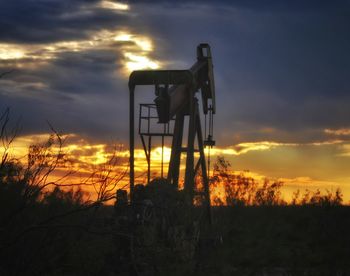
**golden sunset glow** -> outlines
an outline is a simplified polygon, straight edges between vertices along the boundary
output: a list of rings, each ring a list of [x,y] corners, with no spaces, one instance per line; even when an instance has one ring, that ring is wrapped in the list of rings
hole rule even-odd
[[[246,177],[250,177],[261,183],[267,178],[274,181],[280,181],[284,183],[282,190],[285,200],[290,200],[294,192],[298,189],[304,190],[307,189],[313,190],[319,188],[325,190],[334,190],[341,185],[347,183],[348,179],[320,179],[305,175],[300,170],[299,175],[294,177],[295,173],[293,173],[289,177],[287,172],[284,176],[272,176],[263,172],[264,168],[260,171],[252,171],[235,167],[235,158],[245,158],[248,153],[257,152],[272,152],[278,149],[288,155],[288,149],[298,150],[298,144],[281,144],[273,142],[263,141],[264,142],[242,143],[231,147],[223,148],[215,148],[211,149],[211,153],[212,165],[217,156],[223,156],[228,160],[232,162],[232,169],[237,174],[243,173]],[[55,177],[59,178],[66,170],[73,170],[80,173],[89,174],[97,166],[107,164],[113,155],[113,150],[110,145],[87,142],[76,134],[63,135],[65,142],[62,148],[62,153],[64,153],[69,163],[68,167],[59,168],[60,173]],[[22,159],[26,162],[28,147],[33,144],[45,144],[49,136],[48,134],[39,134],[35,135],[21,136],[16,139],[11,146],[10,155]],[[162,157],[163,154],[164,169],[164,173],[167,173],[171,150],[169,147],[164,147],[163,153],[161,147],[154,147],[151,152],[151,159],[152,163],[151,170],[152,174],[159,176]],[[143,149],[137,148],[135,151],[135,168],[136,176],[139,182],[144,181],[147,163]],[[334,147],[338,149],[340,157],[345,157],[350,156],[350,145],[346,143],[315,144],[303,145],[311,148]],[[116,165],[117,170],[122,171],[128,166],[129,151],[126,147],[122,146],[116,152],[116,156],[120,159]],[[218,186],[212,191],[212,195],[224,199],[224,187]],[[347,202],[350,198],[350,191],[343,188],[344,198]],[[187,155],[183,154],[180,170],[183,176],[184,162]],[[69,178],[74,182],[78,182],[79,178],[74,174]],[[127,184],[127,176],[121,183]],[[199,158],[197,153],[195,158]]]
[[[4,60],[19,59],[24,58],[26,55],[25,49],[16,45],[0,43],[0,60]]]
[[[134,70],[149,69],[158,69],[160,66],[160,62],[151,58],[151,53],[154,49],[153,41],[150,37],[134,33],[130,33],[127,29],[122,31],[118,30],[113,31],[107,30],[101,30],[90,33],[89,38],[80,40],[73,40],[42,44],[43,43],[17,45],[0,43],[0,60],[26,60],[27,67],[31,61],[36,61],[35,66],[40,66],[49,60],[56,59],[61,53],[69,52],[78,53],[82,51],[94,50],[100,48],[110,49],[112,51],[121,51],[124,58],[123,62],[124,70],[124,76]],[[110,1],[102,1],[97,5],[104,9],[110,9],[120,11],[128,11],[130,8],[128,4]],[[113,42],[120,42],[121,46],[114,48],[113,46]],[[16,66],[20,67],[22,66],[19,62]]]
[[[95,165],[102,164],[107,162],[109,158],[108,153],[105,152],[105,145],[95,145],[93,146],[87,146],[83,147],[84,150],[84,148],[92,151],[92,154],[88,156],[82,156],[78,157],[78,160],[83,162],[88,163]]]
[[[161,147],[157,147],[152,151],[151,155],[151,159],[152,161],[156,161],[160,162],[162,158],[162,154],[163,156],[163,161],[167,163],[169,162],[171,154],[171,148],[167,147],[164,147],[163,153]]]
[[[133,35],[128,33],[121,32],[121,34],[120,32],[117,36],[116,35],[114,39],[115,41],[124,42],[132,41]]]
[[[350,135],[350,129],[344,128],[340,129],[327,129],[323,130],[326,132],[324,133],[336,135],[338,136],[345,135]]]
[[[341,156],[346,157],[350,157],[350,144],[344,144],[341,146],[341,150],[342,152],[338,155]]]
[[[209,150],[213,155],[238,155],[245,154],[251,151],[264,151],[273,149],[277,147],[284,146],[295,146],[298,144],[286,143],[281,143],[266,141],[262,141],[260,142],[256,142],[240,143],[236,145],[227,147],[225,148],[215,147]],[[207,148],[205,149],[208,154],[209,151]]]
[[[126,62],[126,66],[129,71],[139,70],[146,69],[157,69],[159,68],[159,64],[158,63],[151,60],[148,57],[144,56],[137,55],[130,53],[125,53],[125,57],[129,60]]]
[[[57,58],[60,54],[69,52],[78,53],[82,51],[94,50],[98,47],[103,47],[108,48],[112,51],[121,51],[124,57],[123,64],[125,70],[124,74],[129,74],[132,70],[153,69],[160,69],[161,63],[150,56],[154,48],[151,38],[145,36],[118,31],[114,32],[106,31],[102,30],[91,34],[90,38],[85,40],[67,41],[62,41],[54,43],[17,46],[9,44],[0,44],[0,60],[18,60],[18,61],[26,59],[27,64],[31,60],[36,62],[36,66],[40,66],[40,61],[45,62]],[[122,43],[121,46],[115,49],[111,46],[113,42],[118,42]]]
[[[101,7],[107,9],[118,10],[125,11],[130,9],[129,5],[124,3],[120,3],[111,1],[101,1],[99,5]]]
[[[144,37],[140,37],[139,39],[135,40],[135,42],[141,49],[141,50],[149,52],[153,50],[153,45],[152,41],[148,38]]]
[[[122,42],[133,42],[143,51],[149,52],[153,50],[153,43],[151,39],[147,37],[143,36],[141,36],[125,32],[119,32],[114,38],[115,41]]]
[[[124,51],[125,65],[127,69],[128,73],[135,70],[150,69],[157,69],[160,67],[160,63],[158,61],[154,60],[149,57],[150,52],[154,49],[153,43],[151,39],[147,37],[143,36],[135,35],[130,33],[124,32],[119,32],[114,38],[115,41],[120,42],[131,42],[135,44],[136,48],[133,49],[129,47]]]

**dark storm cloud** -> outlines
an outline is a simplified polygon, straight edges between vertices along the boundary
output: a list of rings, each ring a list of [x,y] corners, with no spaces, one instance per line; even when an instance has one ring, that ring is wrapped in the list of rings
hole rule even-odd
[[[15,1],[1,1],[0,6],[0,41],[6,42],[25,43],[42,43],[59,41],[64,40],[76,40],[86,38],[89,32],[103,28],[107,29],[118,26],[128,20],[127,14],[120,12],[117,17],[115,11],[96,7],[100,0],[62,0],[58,1],[52,0],[17,0]]]
[[[203,5],[191,0],[191,9],[185,6],[169,9],[164,5],[156,11],[148,7],[153,16],[147,21],[155,37],[166,38],[167,51],[174,59],[193,60],[195,45],[203,41],[209,42],[213,49],[217,90],[218,113],[217,128],[221,142],[229,144],[249,140],[253,141],[265,139],[280,140],[288,142],[306,142],[327,139],[323,132],[324,128],[350,127],[350,109],[346,107],[350,100],[349,86],[350,56],[347,51],[350,47],[350,22],[348,1],[266,1],[215,1],[215,6],[208,1]],[[141,8],[147,11],[147,4]],[[275,130],[266,133],[266,129]]]
[[[350,1],[346,0],[326,1],[328,0],[307,0],[309,1],[301,0],[288,1],[272,0],[247,0],[243,1],[239,0],[219,0],[215,1],[209,0],[179,0],[175,1],[167,0],[129,0],[123,2],[127,3],[134,4],[146,4],[150,5],[161,4],[167,6],[179,7],[179,5],[202,5],[204,4],[217,7],[218,6],[229,6],[241,9],[247,9],[255,11],[269,11],[267,12],[276,11],[304,11],[321,11],[325,12],[336,11],[341,11],[345,13],[350,11],[345,11],[350,5]]]
[[[120,119],[123,113],[127,114],[127,103],[123,101],[122,88],[125,84],[119,86],[107,78],[100,76],[105,81],[104,85],[94,89],[94,93],[85,91],[84,87],[78,85],[74,86],[74,82],[69,80],[71,86],[63,87],[59,90],[51,87],[39,89],[35,89],[28,87],[18,87],[18,81],[16,87],[9,88],[4,84],[1,92],[6,91],[6,94],[0,93],[1,100],[0,105],[0,110],[4,110],[5,107],[11,107],[11,122],[15,124],[16,118],[21,117],[21,134],[29,134],[46,133],[50,131],[47,122],[48,121],[59,131],[63,133],[76,133],[90,140],[103,140],[108,141],[125,138],[121,133],[127,132],[125,121]],[[84,84],[88,87],[89,83],[81,76],[74,76],[76,83]]]
[[[89,39],[92,32],[103,30],[116,30],[124,26],[143,34],[151,36],[155,45],[153,56],[168,63],[169,67],[178,69],[190,67],[195,60],[195,46],[201,42],[209,42],[213,52],[216,78],[218,111],[215,129],[220,145],[251,141],[272,140],[286,142],[309,142],[329,139],[324,128],[334,129],[350,127],[349,88],[350,56],[347,51],[350,47],[350,30],[349,1],[158,1],[129,1],[130,12],[115,11],[98,7],[99,1],[18,0],[0,4],[0,43],[37,44]],[[127,78],[118,71],[122,65],[121,48],[133,42],[123,42],[70,51],[62,51],[45,65],[33,69],[30,65],[34,60],[21,61],[23,66],[1,82],[1,106],[13,106],[14,113],[23,114],[27,131],[33,133],[47,130],[45,119],[49,120],[62,131],[84,134],[90,137],[117,137],[123,139],[127,137]],[[1,72],[11,68],[11,61],[3,61],[0,65]]]
[[[30,134],[50,131],[46,121],[50,121],[55,128],[65,133],[78,133],[92,139],[97,139],[103,137],[107,139],[121,138],[118,132],[125,132],[123,121],[118,119],[118,112],[126,113],[123,94],[126,84],[124,77],[118,76],[122,61],[121,47],[134,46],[133,42],[101,42],[101,38],[96,38],[96,47],[85,47],[92,35],[101,31],[116,31],[126,25],[130,17],[127,12],[104,8],[98,5],[101,1],[72,0],[63,1],[41,0],[20,0],[16,1],[0,1],[0,43],[10,43],[25,47],[29,45],[28,56],[17,60],[0,60],[0,73],[15,67],[13,72],[0,80],[0,111],[8,106],[12,109],[12,117],[20,116],[23,125],[22,134]],[[78,45],[76,49],[71,49],[67,45],[54,44],[67,41],[84,42],[84,46]],[[53,52],[47,51],[46,46],[55,47]]]
[[[83,51],[80,53],[62,53],[51,63],[49,71],[42,71],[41,74],[43,78],[50,80],[50,85],[53,90],[58,90],[65,94],[79,94],[83,95],[88,94],[104,95],[112,93],[115,93],[113,85],[116,77],[114,71],[119,68],[115,61],[121,60],[121,55],[118,56],[118,51],[104,50],[91,50],[87,51]]]

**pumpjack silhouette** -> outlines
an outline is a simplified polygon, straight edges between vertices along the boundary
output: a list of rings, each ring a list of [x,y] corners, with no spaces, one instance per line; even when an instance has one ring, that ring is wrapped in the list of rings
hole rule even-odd
[[[143,85],[153,86],[155,94],[154,103],[140,104],[138,132],[140,136],[148,165],[147,178],[148,183],[150,182],[152,137],[162,137],[162,149],[164,146],[164,137],[171,137],[171,155],[166,180],[178,189],[182,153],[186,154],[184,189],[188,200],[192,205],[196,196],[202,197],[206,210],[206,216],[209,222],[211,221],[208,168],[211,164],[207,162],[204,147],[212,148],[215,144],[213,137],[213,116],[216,112],[215,99],[215,86],[211,50],[209,44],[200,44],[197,48],[197,60],[189,70],[147,70],[133,71],[129,77],[130,109],[129,122],[130,134],[129,138],[130,152],[130,193],[131,205],[134,200],[135,174],[135,87]],[[195,186],[195,175],[200,171],[203,189],[199,191]],[[162,131],[152,131],[151,125],[154,119],[163,126]],[[188,116],[187,135],[187,146],[183,146],[184,135],[186,131],[184,121]],[[203,136],[200,114],[205,115],[205,139]],[[195,152],[199,152],[199,157],[195,165]],[[161,175],[163,178],[163,153],[162,155]],[[199,99],[202,103],[202,108],[199,107]],[[210,154],[207,160],[210,162]]]

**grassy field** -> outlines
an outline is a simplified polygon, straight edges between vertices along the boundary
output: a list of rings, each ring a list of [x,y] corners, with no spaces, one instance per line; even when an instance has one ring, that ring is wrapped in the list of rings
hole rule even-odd
[[[181,256],[185,251],[176,251],[174,246],[163,243],[150,243],[142,258],[133,261],[138,268],[139,273],[134,275],[338,275],[350,275],[350,207],[344,206],[323,207],[307,206],[262,206],[258,207],[213,207],[213,228],[209,235],[204,233],[192,258]],[[139,250],[137,241],[143,233],[133,230],[133,225],[129,230],[116,227],[113,206],[107,206],[91,209],[60,218],[59,213],[74,210],[78,206],[68,206],[57,202],[52,206],[37,206],[6,226],[2,228],[0,250],[1,260],[0,269],[1,275],[129,275],[130,261],[121,248],[130,247],[129,238],[120,237],[119,233],[134,235],[134,252],[137,256]],[[42,224],[42,227],[35,222],[45,220],[47,214],[58,216],[53,223]]]
[[[203,266],[202,273],[209,275],[349,275],[350,271],[350,207],[341,206],[333,207],[289,206],[276,206],[272,207],[225,207],[215,208],[213,212],[214,218],[214,226],[217,233],[221,233],[223,241],[221,245],[203,254]]]

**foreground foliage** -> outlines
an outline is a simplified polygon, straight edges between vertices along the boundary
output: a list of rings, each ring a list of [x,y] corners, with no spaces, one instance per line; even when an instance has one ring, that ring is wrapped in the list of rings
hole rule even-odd
[[[214,224],[223,237],[223,243],[218,247],[207,252],[202,271],[197,275],[287,275],[310,275],[314,276],[349,275],[350,271],[349,259],[350,255],[350,238],[348,234],[350,230],[350,206],[323,206],[295,205],[293,206],[267,206],[217,207],[213,210],[215,220]]]
[[[10,110],[6,109],[0,116],[0,139],[1,143],[0,170],[0,275],[96,275],[107,274],[111,269],[112,264],[107,257],[113,250],[113,232],[110,224],[104,222],[112,211],[106,211],[102,204],[114,198],[115,188],[126,172],[116,173],[115,167],[119,161],[114,153],[109,161],[96,168],[79,183],[71,183],[68,177],[75,172],[70,170],[58,171],[69,162],[63,150],[64,139],[51,127],[53,133],[45,143],[29,146],[28,155],[19,159],[11,155],[11,148],[18,131],[17,127],[9,128]],[[94,188],[96,194],[92,200],[82,189],[82,186],[89,186]],[[53,176],[57,172],[59,176]]]
[[[211,199],[213,205],[222,206],[222,205],[233,206],[268,206],[293,205],[322,206],[338,206],[342,204],[343,200],[343,196],[339,187],[334,191],[328,191],[322,192],[318,189],[312,191],[307,189],[302,192],[299,189],[294,192],[291,202],[287,202],[283,199],[281,189],[283,187],[284,183],[280,181],[273,181],[266,179],[261,183],[260,183],[252,177],[244,175],[246,173],[235,173],[232,169],[230,163],[222,157],[219,156],[214,166],[214,173],[211,182],[211,191],[214,192]],[[221,188],[224,192],[219,195],[215,194],[215,190],[220,190]]]
[[[103,204],[113,198],[116,185],[126,173],[114,175],[115,158],[95,170],[83,184],[93,185],[97,196],[93,201],[86,196],[79,185],[71,185],[65,181],[65,175],[58,181],[54,181],[49,177],[67,160],[62,150],[63,139],[53,129],[53,134],[45,144],[30,146],[26,162],[10,156],[11,144],[16,135],[16,130],[7,133],[8,109],[0,117],[0,136],[3,147],[0,164],[0,275],[128,275],[128,260],[123,259],[124,241],[128,245],[141,239],[144,244],[157,245],[143,250],[147,253],[142,255],[142,261],[153,266],[158,275],[337,275],[345,275],[350,272],[348,262],[350,254],[350,208],[342,205],[342,195],[340,191],[324,193],[317,191],[296,192],[292,201],[289,205],[282,199],[281,190],[283,183],[266,181],[261,184],[243,174],[235,174],[226,160],[219,158],[215,166],[211,185],[213,189],[223,184],[225,198],[215,197],[211,198],[216,205],[228,205],[213,208],[213,232],[198,243],[197,248],[187,239],[199,236],[191,214],[185,204],[171,205],[172,202],[182,202],[181,192],[177,194],[169,187],[156,182],[144,189],[145,193],[152,191],[151,200],[156,209],[151,212],[155,216],[151,221],[161,221],[157,225],[167,226],[172,232],[157,229],[150,224],[147,231],[122,233],[115,226],[115,209]],[[169,234],[178,239],[167,239],[152,241],[153,231],[165,236]],[[183,224],[173,226],[175,216]],[[189,229],[196,233],[188,236]],[[169,240],[174,244],[164,246]],[[150,238],[144,234],[150,233]]]

